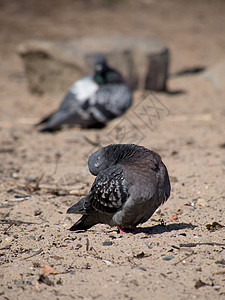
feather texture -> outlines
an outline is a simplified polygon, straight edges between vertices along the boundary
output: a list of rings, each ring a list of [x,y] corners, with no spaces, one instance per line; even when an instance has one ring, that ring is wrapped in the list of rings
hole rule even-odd
[[[40,130],[41,132],[58,130],[62,125],[67,124],[71,125],[76,124],[82,127],[96,127],[103,126],[111,120],[122,115],[130,106],[132,102],[132,94],[128,86],[119,72],[109,67],[104,56],[99,54],[95,56],[94,67],[94,73],[86,76],[75,82],[66,95],[63,100],[57,111],[44,118],[44,119],[36,125],[45,124],[45,126]]]
[[[81,225],[89,228],[98,223],[103,223],[112,226],[120,226],[126,228],[133,227],[145,222],[151,217],[155,210],[169,198],[170,194],[170,183],[168,173],[166,167],[158,154],[144,147],[131,144],[120,144],[116,145],[111,145],[102,148],[91,155],[88,161],[89,170],[96,178],[88,195],[66,211],[69,213],[83,214],[83,217],[75,224],[71,228],[71,230],[79,230]]]

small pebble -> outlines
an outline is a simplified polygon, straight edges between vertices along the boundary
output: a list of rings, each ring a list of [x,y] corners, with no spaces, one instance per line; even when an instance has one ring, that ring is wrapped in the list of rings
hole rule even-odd
[[[105,262],[107,266],[111,266],[112,264],[112,262],[108,260],[104,260],[104,262]]]
[[[16,286],[18,287],[23,286],[25,282],[23,281],[25,280],[21,279],[17,281],[16,282]]]
[[[154,247],[150,244],[152,243],[147,242],[145,243],[148,248],[151,249]]]
[[[42,211],[40,209],[36,209],[34,212],[34,216],[38,216],[42,214]]]
[[[109,235],[110,238],[114,239],[118,238],[117,237],[113,235]]]
[[[168,256],[163,256],[162,258],[163,260],[167,261],[171,260],[175,258],[173,255],[166,255]]]
[[[29,182],[36,182],[38,178],[39,177],[25,177],[25,180]]]
[[[11,176],[16,179],[18,179],[19,175],[18,173],[13,173]]]
[[[41,251],[40,250],[40,248],[35,247],[30,251],[35,252]]]
[[[109,246],[113,245],[113,242],[108,240],[107,240],[103,242],[103,246]]]

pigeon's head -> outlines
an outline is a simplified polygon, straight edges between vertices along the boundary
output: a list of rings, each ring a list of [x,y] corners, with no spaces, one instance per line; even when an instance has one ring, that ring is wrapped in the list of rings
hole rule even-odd
[[[110,164],[108,160],[106,159],[105,154],[104,148],[102,148],[92,154],[90,156],[88,160],[88,166],[91,173],[92,174],[95,176],[97,176],[99,173],[100,172],[108,167],[109,167]]]
[[[88,162],[88,166],[91,173],[96,176],[103,170],[118,163],[122,163],[124,160],[129,159],[136,153],[137,153],[140,148],[143,148],[136,145],[130,144],[113,144],[102,148],[95,152],[89,157]]]
[[[107,61],[104,55],[102,54],[97,54],[94,58],[94,69],[95,75],[94,73],[94,78],[97,84],[101,85],[102,84],[115,83],[119,83],[124,82],[123,78],[120,73],[108,66]]]
[[[102,54],[97,54],[96,56],[95,54],[94,61],[94,69],[96,73],[102,73],[106,70],[107,70],[108,67],[106,57]]]

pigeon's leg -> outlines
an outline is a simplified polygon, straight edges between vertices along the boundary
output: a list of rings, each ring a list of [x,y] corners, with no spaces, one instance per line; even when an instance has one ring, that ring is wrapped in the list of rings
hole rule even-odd
[[[121,226],[118,226],[118,230],[120,234],[125,234],[134,233],[132,234],[140,233],[140,231],[136,226],[132,226],[132,227],[130,230],[129,228],[127,232],[125,228],[124,230]]]
[[[124,230],[121,226],[118,226],[118,230],[120,234],[130,234]]]

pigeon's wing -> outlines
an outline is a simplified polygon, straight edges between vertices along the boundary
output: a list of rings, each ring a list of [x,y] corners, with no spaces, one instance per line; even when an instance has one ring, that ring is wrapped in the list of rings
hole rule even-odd
[[[107,84],[105,85],[99,86],[99,88],[96,92],[94,96],[90,99],[89,104],[90,108],[89,109],[91,113],[99,122],[105,123],[113,119],[122,115],[130,106],[132,102],[132,95],[128,87],[124,84]]]
[[[84,106],[87,101],[95,94],[98,89],[98,86],[94,80],[92,75],[88,75],[75,82],[73,86],[72,86],[61,104],[60,109],[69,109],[75,104],[73,103],[77,103],[81,106]]]
[[[40,131],[46,131],[53,130],[58,128],[64,124],[73,124],[88,125],[92,124],[94,119],[87,110],[89,104],[89,100],[94,94],[98,88],[98,86],[93,80],[92,75],[90,75],[82,78],[76,82],[74,84],[70,89],[64,98],[58,110],[44,119],[38,124],[46,123],[46,126]]]
[[[98,174],[87,198],[88,200],[85,204],[86,210],[88,213],[91,209],[102,213],[113,213],[119,210],[123,205],[126,201],[129,193],[126,181],[125,180],[123,172],[123,168],[118,165],[106,169]]]
[[[78,102],[76,94],[73,93],[69,90],[65,97],[64,98],[61,104],[60,105],[59,110],[69,110],[75,106],[78,105]]]

